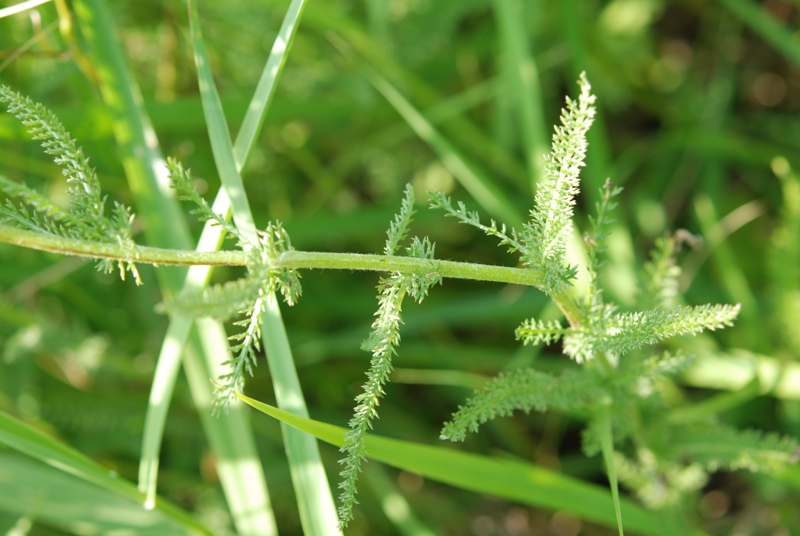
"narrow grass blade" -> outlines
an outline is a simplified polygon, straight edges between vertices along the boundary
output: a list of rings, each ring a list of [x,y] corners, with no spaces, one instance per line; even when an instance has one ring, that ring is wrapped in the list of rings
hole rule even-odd
[[[7,536],[23,536],[27,534],[42,534],[43,525],[57,527],[69,534],[131,534],[144,535],[167,534],[179,536],[210,533],[182,525],[158,510],[145,510],[135,501],[54,468],[8,452],[0,452],[0,510],[3,522],[7,522],[7,515],[23,516],[10,528],[4,523],[6,531],[1,532]]]
[[[137,86],[128,74],[119,45],[112,31],[113,25],[101,0],[78,0],[74,3],[76,16],[90,52],[97,67],[101,92],[114,120],[114,131],[121,149],[127,176],[137,200],[138,211],[147,221],[147,242],[158,246],[179,249],[191,249],[188,229],[181,211],[170,190],[164,161],[158,149],[157,139],[142,106]],[[203,418],[204,428],[218,461],[218,472],[237,527],[242,534],[271,534],[270,529],[274,524],[262,468],[252,438],[252,429],[237,405],[219,419]],[[216,363],[215,347],[227,344],[223,330],[212,331],[218,339],[214,346],[204,344],[194,329],[190,334],[186,364],[196,369],[212,370]],[[169,297],[179,292],[187,270],[162,268],[157,271],[160,278],[162,294]],[[199,397],[209,389],[209,375],[201,379],[196,374],[188,379],[193,396]],[[198,406],[202,418],[207,408]],[[237,441],[224,441],[219,438],[237,438]],[[242,527],[255,527],[254,531],[244,531]]]
[[[143,432],[141,457],[139,469],[138,490],[146,495],[145,508],[151,508],[155,500],[160,450],[169,407],[181,362],[181,355],[188,339],[192,324],[190,317],[172,317],[159,354],[150,393]]]
[[[378,72],[388,80],[402,80],[409,93],[409,98],[421,106],[430,107],[447,100],[447,96],[443,95],[418,76],[415,72],[404,67],[392,53],[390,48],[382,47],[354,17],[324,2],[312,2],[304,18],[308,26],[324,35],[334,32],[345,41]],[[465,116],[451,118],[445,128],[450,138],[476,159],[490,165],[494,173],[518,186],[523,187],[527,185],[526,170],[519,163],[518,158],[508,151],[482,128],[478,126]],[[279,0],[268,0],[275,3]]]
[[[388,101],[422,140],[429,144],[438,155],[442,162],[465,189],[494,219],[518,227],[522,221],[515,206],[495,184],[491,179],[480,171],[472,164],[443,136],[431,124],[393,85],[365,62],[355,56],[346,44],[337,39],[333,39],[333,43],[342,54],[355,63],[370,82]]]
[[[783,26],[772,17],[764,7],[750,0],[718,0],[722,4],[737,16],[741,21],[795,65],[800,66],[800,44],[794,36],[791,29]]]
[[[195,4],[189,0],[191,30],[201,94],[213,151],[223,185],[231,199],[234,222],[246,238],[256,242],[256,232],[229,135],[227,123],[212,76],[200,29]],[[294,429],[285,428],[283,433],[302,524],[306,534],[339,534],[336,509],[315,439]],[[275,294],[268,298],[265,312],[262,319],[263,344],[265,348],[279,406],[298,415],[308,416],[307,410]]]
[[[198,80],[206,123],[216,166],[223,186],[230,199],[234,222],[244,238],[254,245],[257,243],[257,234],[246,193],[244,190],[239,168],[236,163],[228,126],[219,96],[215,86],[207,53],[199,24],[195,3],[188,0],[190,29],[196,67],[198,72]]]
[[[139,472],[139,488],[147,497],[146,505],[151,503],[156,493],[159,455],[170,402],[181,361],[192,326],[192,318],[175,314],[171,319],[159,354],[150,394],[143,433],[141,458]],[[206,286],[211,275],[211,266],[191,266],[188,271],[182,287],[182,292],[197,291]],[[196,249],[200,251],[213,251],[219,249],[224,238],[220,228],[209,223],[204,228]],[[212,210],[218,213],[225,214],[230,209],[227,196],[222,196],[215,201]]]
[[[132,483],[120,478],[115,474],[74,449],[25,423],[14,418],[4,412],[0,412],[0,442],[11,448],[41,461],[62,473],[72,475],[102,489],[105,493],[123,497],[132,502],[132,506],[141,511],[143,497]],[[157,500],[153,507],[173,524],[195,534],[211,534],[188,514],[162,500]],[[43,485],[40,491],[49,494],[58,493],[58,489]],[[1,453],[4,459],[9,455]],[[12,466],[21,462],[17,460]]]
[[[3,18],[17,14],[36,7],[52,0],[28,0],[11,6],[0,9],[0,18]]]
[[[320,456],[318,445],[313,435],[299,429],[288,426],[281,426],[291,473],[297,496],[298,506],[305,534],[322,535],[336,535],[341,533],[338,529],[338,515],[325,471]],[[263,342],[275,388],[276,400],[288,413],[308,418],[309,414],[303,396],[277,300],[273,294],[268,301],[263,324]]]
[[[601,402],[602,407],[599,408],[597,417],[599,421],[598,426],[600,430],[600,445],[612,494],[612,499],[614,504],[614,508],[619,536],[624,536],[623,523],[621,511],[619,491],[619,486],[614,459],[614,448],[611,424],[610,406],[613,402],[609,399]]]
[[[542,97],[537,68],[529,48],[525,25],[524,4],[521,0],[494,0],[493,4],[504,53],[503,61],[510,75],[510,87],[519,112],[518,116],[522,135],[522,143],[532,188],[542,180],[544,170],[544,158],[549,150],[548,133],[550,129],[544,119]]]
[[[513,226],[518,226],[521,222],[517,209],[500,189],[496,187],[494,182],[480,171],[462,155],[446,138],[442,136],[412,104],[403,97],[401,93],[384,78],[373,72],[369,77],[372,84],[403,117],[420,138],[432,147],[444,164],[467,191],[486,211],[499,221],[506,222]]]
[[[205,428],[219,430],[221,433],[209,434],[208,439],[214,452],[234,452],[253,453],[252,455],[221,460],[218,465],[220,479],[227,494],[229,507],[239,535],[266,536],[279,534],[273,513],[263,474],[262,464],[257,454],[255,440],[252,434],[240,434],[240,430],[250,430],[250,423],[243,404],[231,403],[227,415],[212,416],[214,392],[209,378],[217,378],[226,370],[222,362],[231,358],[230,350],[223,326],[219,322],[209,319],[195,320],[203,350],[218,358],[213,362],[193,357],[196,348],[190,346],[187,350],[184,367],[190,383],[199,386],[190,392]]]
[[[293,0],[287,11],[253,96],[233,147],[235,161],[240,171],[248,160],[259,134],[277,86],[277,81],[283,69],[297,31],[302,14],[308,0]]]
[[[367,435],[367,449],[369,458],[431,479],[474,492],[491,495],[525,504],[572,513],[582,518],[611,527],[616,527],[614,504],[606,488],[590,484],[523,462],[502,458],[477,455],[451,449]],[[313,435],[321,440],[336,446],[342,446],[347,429],[294,415],[240,394],[239,396],[244,402],[270,416]],[[626,521],[626,527],[641,534],[663,535],[663,522],[658,514],[648,511],[629,501],[620,500],[621,509]]]

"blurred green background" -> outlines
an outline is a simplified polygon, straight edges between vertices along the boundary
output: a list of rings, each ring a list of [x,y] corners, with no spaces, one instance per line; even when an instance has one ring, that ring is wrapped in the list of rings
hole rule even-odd
[[[800,234],[800,196],[794,172],[800,165],[800,3],[796,0],[555,0],[518,2],[524,34],[514,34],[501,0],[312,0],[307,8],[263,132],[244,178],[258,225],[283,220],[296,249],[377,253],[408,181],[423,201],[426,189],[442,190],[478,209],[451,171],[341,51],[348,50],[393,83],[517,208],[505,222],[524,220],[534,198],[528,161],[548,142],[565,94],[575,94],[577,75],[585,69],[598,98],[599,118],[592,130],[577,219],[584,222],[606,177],[624,188],[603,278],[607,298],[629,306],[636,294],[637,270],[657,236],[681,228],[703,237],[702,247],[680,254],[686,304],[743,303],[737,326],[688,343],[700,351],[754,363],[758,356],[790,364],[800,353]],[[92,264],[0,244],[0,408],[44,427],[127,478],[135,481],[144,413],[155,361],[168,320],[153,311],[160,298],[152,267],[142,267],[144,288],[95,271]],[[381,407],[375,433],[434,444],[442,424],[475,386],[499,371],[533,364],[548,371],[570,366],[557,348],[523,348],[512,335],[523,318],[555,314],[536,290],[448,280],[421,305],[407,304],[396,374]],[[202,116],[183,1],[136,0],[109,3],[132,73],[140,86],[164,153],[182,159],[210,200],[219,186]],[[81,69],[80,40],[58,32],[56,8],[48,3],[35,11],[0,19],[0,81],[53,109],[92,160],[111,199],[132,204],[107,115],[87,69]],[[368,333],[375,307],[375,273],[303,272],[304,298],[284,315],[313,418],[345,425],[370,357],[358,347]],[[566,516],[475,495],[386,468],[386,474],[405,492],[417,515],[442,535],[599,535],[616,533]],[[284,14],[285,0],[199,2],[203,28],[223,102],[235,133]],[[800,532],[797,482],[737,473],[716,475],[692,505],[698,527],[709,534],[788,535]],[[181,379],[166,430],[159,491],[223,535],[231,528],[200,425]],[[464,445],[471,452],[502,453],[604,484],[600,458],[585,458],[580,451],[580,423],[560,414],[531,414],[496,420]],[[59,171],[9,114],[0,115],[0,173],[40,189],[57,202],[64,202],[65,183]],[[513,266],[516,259],[485,236],[425,208],[422,202],[412,231],[436,241],[438,258]],[[724,422],[800,436],[800,394],[753,393],[719,416]],[[300,533],[277,423],[253,418],[282,534]],[[362,504],[347,534],[392,534],[365,478],[359,498]],[[264,361],[246,387],[250,397],[274,402]],[[687,379],[684,395],[699,401],[715,393]],[[322,446],[332,482],[338,481],[337,450]],[[217,269],[213,279],[222,281],[241,275],[236,269]],[[521,103],[518,64],[523,59],[527,93]],[[13,524],[19,515],[0,513],[0,530]],[[30,534],[61,534],[44,522]]]

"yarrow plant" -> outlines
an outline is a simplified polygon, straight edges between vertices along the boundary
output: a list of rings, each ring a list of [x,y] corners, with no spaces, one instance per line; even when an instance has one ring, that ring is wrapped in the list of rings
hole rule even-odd
[[[711,472],[722,468],[770,471],[797,460],[798,445],[790,439],[739,430],[710,421],[687,422],[673,418],[659,396],[659,383],[689,368],[693,357],[656,348],[666,339],[730,327],[740,311],[740,305],[680,305],[675,255],[681,244],[694,240],[685,230],[660,239],[642,273],[637,309],[625,310],[605,300],[598,281],[619,189],[607,180],[584,238],[588,261],[583,267],[566,264],[567,245],[575,231],[573,212],[587,149],[586,135],[595,117],[595,97],[584,74],[580,75],[578,99],[567,99],[529,218],[519,229],[508,229],[492,220],[486,225],[478,213],[438,192],[430,193],[430,206],[499,240],[499,244],[519,254],[520,268],[489,266],[435,259],[435,245],[427,238],[412,238],[403,255],[397,254],[407,237],[414,210],[413,188],[407,187],[400,211],[390,225],[382,255],[294,251],[288,234],[278,222],[270,223],[254,243],[222,214],[216,214],[194,188],[191,173],[175,160],[167,164],[175,189],[196,207],[195,212],[238,242],[241,252],[188,253],[137,246],[130,237],[131,211],[118,204],[107,219],[95,174],[51,112],[2,86],[0,98],[55,158],[67,175],[73,202],[68,210],[58,208],[30,188],[2,178],[2,188],[9,198],[0,209],[0,239],[40,249],[99,258],[105,270],[116,262],[123,277],[128,270],[141,282],[134,263],[246,265],[246,277],[201,291],[179,295],[165,304],[166,311],[190,316],[239,317],[227,373],[218,378],[217,409],[226,409],[254,369],[260,347],[262,321],[270,296],[279,291],[288,305],[295,305],[301,293],[299,268],[325,268],[387,271],[378,284],[378,307],[370,335],[362,346],[372,357],[342,449],[339,517],[340,529],[352,519],[361,464],[369,454],[366,441],[399,351],[403,300],[408,296],[418,302],[447,277],[532,285],[546,294],[560,309],[567,322],[530,318],[514,331],[517,339],[528,345],[561,343],[562,352],[576,365],[557,375],[530,368],[506,371],[475,392],[442,428],[441,439],[462,441],[488,421],[518,411],[575,411],[589,416],[582,443],[586,454],[602,453],[617,508],[617,520],[622,534],[617,477],[653,508],[673,504],[685,493],[700,489]],[[588,285],[582,295],[573,285],[579,270],[586,270]]]

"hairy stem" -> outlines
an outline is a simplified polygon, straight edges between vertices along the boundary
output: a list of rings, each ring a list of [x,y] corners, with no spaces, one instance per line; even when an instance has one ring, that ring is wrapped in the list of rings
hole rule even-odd
[[[247,263],[247,256],[241,251],[198,252],[193,250],[168,249],[136,245],[134,249],[127,245],[115,244],[68,238],[15,228],[0,223],[0,241],[33,249],[66,255],[79,256],[89,258],[130,261],[158,265],[199,265],[218,266],[222,265],[241,266]]]
[[[420,274],[437,273],[444,278],[466,279],[531,286],[541,286],[543,275],[539,270],[440,260],[430,260],[408,257],[347,253],[307,252],[292,250],[284,253],[272,261],[275,268],[300,269],[337,269],[379,271],[390,271]],[[163,265],[218,265],[243,266],[248,264],[250,258],[242,251],[226,251],[204,252],[137,246],[132,250],[130,246],[73,239],[37,233],[0,224],[0,241],[39,250],[68,255]],[[583,324],[583,315],[570,295],[565,292],[551,296],[574,328]]]

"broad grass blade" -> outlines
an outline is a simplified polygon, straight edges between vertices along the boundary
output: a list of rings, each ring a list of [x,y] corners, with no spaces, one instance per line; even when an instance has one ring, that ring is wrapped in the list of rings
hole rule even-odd
[[[122,498],[131,511],[144,512],[141,506],[143,497],[132,483],[128,482],[71,447],[12,417],[4,412],[0,412],[0,442],[11,448],[43,462],[52,469],[45,471],[27,465],[25,460],[7,453],[0,453],[0,467],[4,476],[0,485],[0,497],[9,495],[14,483],[19,484],[37,482],[36,492],[51,497],[68,497],[67,490],[59,486],[66,485],[81,490],[81,494],[90,492],[101,502],[116,503]],[[211,534],[190,515],[162,500],[157,500],[153,506],[158,515],[150,517],[148,522],[165,522],[182,533]],[[36,479],[16,481],[12,473],[20,470],[27,472],[29,478],[33,472],[40,476]],[[82,486],[60,476],[66,474],[71,475],[92,486]],[[82,505],[90,504],[97,508],[97,502],[75,502]],[[148,521],[143,517],[142,522]]]
[[[594,485],[524,462],[501,458],[476,455],[450,449],[367,435],[367,457],[430,479],[478,493],[487,494],[526,504],[569,513],[611,527],[617,527],[614,504],[606,488]],[[242,400],[256,409],[282,422],[303,430],[332,445],[342,446],[347,429],[297,416],[239,394]],[[663,534],[663,523],[658,514],[648,511],[629,501],[619,500],[627,529],[638,533],[656,535]]]

